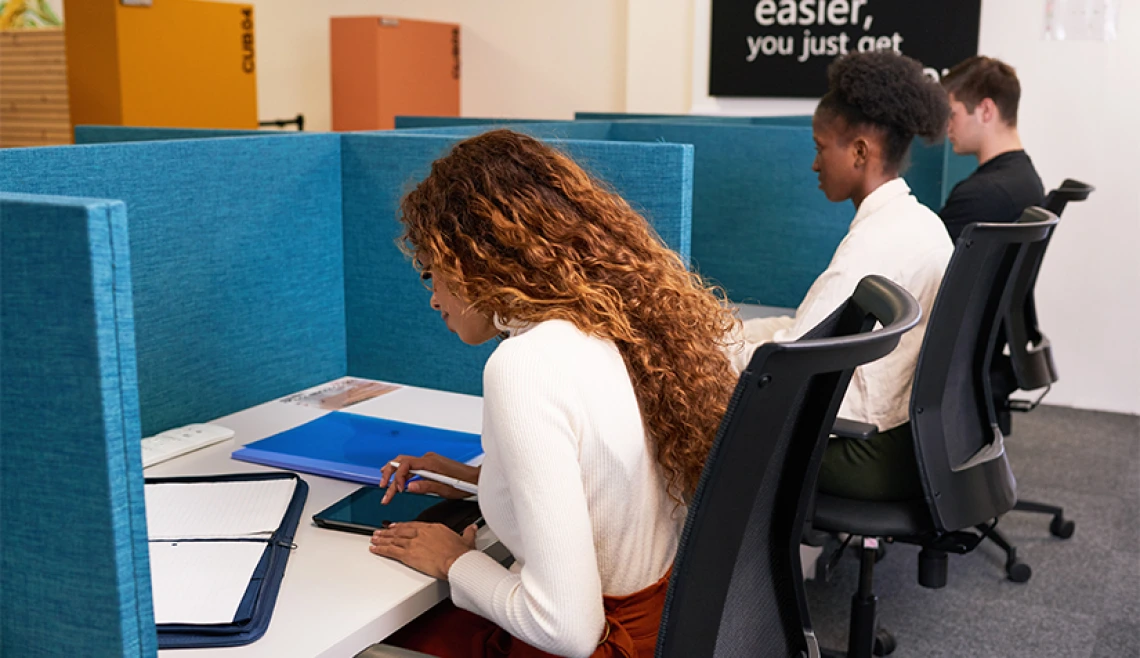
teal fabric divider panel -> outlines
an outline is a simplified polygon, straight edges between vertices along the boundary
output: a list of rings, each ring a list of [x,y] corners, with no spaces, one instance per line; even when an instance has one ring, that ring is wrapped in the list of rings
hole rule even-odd
[[[575,120],[614,121],[659,121],[678,124],[693,123],[701,124],[708,123],[727,125],[768,125],[811,126],[812,115],[767,116],[753,117],[749,116],[715,115],[657,114],[590,112],[575,112]]]
[[[0,444],[0,590],[0,656],[155,656],[157,649],[151,593],[140,452],[138,402],[136,390],[129,254],[125,208],[120,202],[0,194]]]
[[[606,112],[575,112],[575,121],[658,121],[682,123],[708,123],[748,125],[751,121],[751,117],[741,116],[721,116],[670,114],[638,113]]]
[[[944,159],[940,201],[938,209],[945,205],[946,200],[956,184],[969,177],[979,167],[975,156],[964,156],[954,153],[948,140],[943,149]]]
[[[401,231],[397,210],[400,198],[430,172],[430,164],[459,140],[455,137],[400,133],[345,134],[342,143],[344,190],[344,228],[348,374],[471,394],[482,393],[482,367],[495,345],[467,346],[449,332],[429,305],[430,294],[395,243]],[[693,147],[667,144],[630,144],[568,141],[555,143],[642,212],[669,246],[688,257],[693,163]]]
[[[187,423],[207,421],[345,374],[344,278],[341,215],[340,136],[314,133],[272,140],[254,137],[0,150],[0,188],[9,191],[119,199],[126,203],[129,220],[142,429],[144,436]]]
[[[663,141],[694,145],[693,230],[693,268],[723,286],[733,301],[795,308],[814,280],[826,267],[855,213],[851,205],[830,203],[819,190],[817,176],[810,170],[815,152],[809,129],[784,127],[617,122],[612,127],[611,139],[626,141]]]
[[[420,134],[443,135],[458,137],[469,137],[496,129],[508,129],[523,133],[544,140],[609,140],[612,123],[605,121],[594,122],[552,121],[550,122],[504,123],[473,125],[443,126],[432,128],[411,128],[399,131],[404,134]],[[378,132],[368,134],[384,134]]]
[[[395,129],[429,128],[474,125],[485,126],[511,124],[536,123],[549,121],[544,119],[485,118],[467,117],[404,116],[395,116]]]
[[[140,141],[156,141],[247,136],[266,136],[292,134],[278,131],[209,129],[193,129],[175,128],[80,125],[74,128],[75,145],[87,144],[116,143]]]

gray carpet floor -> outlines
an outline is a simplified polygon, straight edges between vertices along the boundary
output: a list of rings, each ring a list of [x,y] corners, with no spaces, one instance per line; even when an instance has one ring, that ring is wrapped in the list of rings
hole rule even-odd
[[[1049,535],[1049,516],[1012,511],[997,525],[1018,548],[1018,556],[1034,570],[1028,583],[1016,584],[1004,578],[1004,553],[987,541],[967,556],[950,555],[949,585],[936,591],[917,585],[917,547],[890,543],[885,558],[876,565],[875,580],[881,624],[895,635],[899,647],[892,655],[898,658],[1025,657],[1140,657],[1140,417],[1044,406],[1030,413],[1015,415],[1006,448],[1018,483],[1018,497],[1064,506],[1066,518],[1076,521],[1075,536],[1065,541]],[[827,582],[812,580],[806,583],[815,629],[824,646],[841,649],[846,643],[850,598],[855,589],[858,572],[856,551],[848,551]]]

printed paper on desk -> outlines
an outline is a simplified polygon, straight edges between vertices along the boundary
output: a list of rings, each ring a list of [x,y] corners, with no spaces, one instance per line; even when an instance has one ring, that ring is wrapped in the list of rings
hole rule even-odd
[[[151,483],[144,486],[148,536],[150,540],[215,539],[228,538],[266,538],[279,527],[296,488],[296,482],[291,479],[278,480],[183,483]]]
[[[379,396],[401,388],[396,385],[361,379],[346,378],[320,387],[317,389],[291,395],[281,399],[282,402],[321,409],[335,411]]]

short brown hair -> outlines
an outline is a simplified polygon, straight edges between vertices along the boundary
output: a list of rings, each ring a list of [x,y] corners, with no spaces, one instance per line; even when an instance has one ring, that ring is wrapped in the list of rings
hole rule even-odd
[[[997,59],[979,55],[961,62],[944,75],[941,81],[948,94],[953,94],[956,100],[962,103],[971,114],[977,104],[989,97],[997,107],[1004,122],[1010,126],[1017,127],[1017,115],[1021,89],[1015,70],[1009,65]]]

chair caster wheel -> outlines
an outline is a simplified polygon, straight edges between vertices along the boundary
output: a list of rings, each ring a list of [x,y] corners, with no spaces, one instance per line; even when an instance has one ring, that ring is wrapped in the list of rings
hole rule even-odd
[[[897,646],[895,638],[889,631],[879,628],[876,633],[873,650],[873,655],[878,656],[887,656],[894,652]]]
[[[1008,579],[1013,582],[1020,583],[1026,582],[1031,578],[1032,572],[1030,565],[1021,562],[1016,561],[1006,564],[1006,570]]]
[[[1070,520],[1066,520],[1060,514],[1053,517],[1050,526],[1050,534],[1061,539],[1068,539],[1074,534],[1075,528],[1075,523]]]

